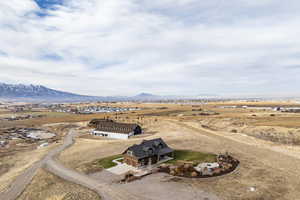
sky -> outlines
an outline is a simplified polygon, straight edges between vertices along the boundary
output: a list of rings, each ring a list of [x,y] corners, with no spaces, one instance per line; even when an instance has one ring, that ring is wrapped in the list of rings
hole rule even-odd
[[[44,85],[51,88],[82,94],[103,96],[118,95],[133,95],[144,92],[162,95],[196,95],[207,94],[230,95],[299,95],[300,83],[300,0],[283,1],[279,0],[212,0],[208,1],[190,0],[50,0],[1,0],[0,5],[0,82]]]

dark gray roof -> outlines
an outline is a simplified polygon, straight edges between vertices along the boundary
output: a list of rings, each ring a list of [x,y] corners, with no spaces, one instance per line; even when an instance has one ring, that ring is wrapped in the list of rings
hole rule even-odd
[[[132,132],[139,126],[138,124],[134,124],[120,123],[109,120],[103,121],[104,120],[100,120],[95,123],[96,129],[97,131],[114,132],[128,134],[131,132]]]
[[[134,156],[138,158],[139,159],[152,156],[155,155],[162,155],[173,152],[174,150],[169,147],[168,146],[161,138],[157,138],[157,139],[150,140],[146,140],[142,141],[142,143],[138,145],[136,144],[128,148],[123,154],[127,153],[128,150],[132,152]]]
[[[93,124],[95,124],[99,122],[105,122],[110,121],[108,122],[113,122],[113,120],[109,119],[93,119],[88,123]]]

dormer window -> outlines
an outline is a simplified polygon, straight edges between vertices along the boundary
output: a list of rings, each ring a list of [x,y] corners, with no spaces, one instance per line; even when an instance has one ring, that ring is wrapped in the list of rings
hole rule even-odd
[[[148,151],[150,155],[153,154],[153,149],[151,148],[150,147]]]
[[[133,156],[133,152],[131,151],[127,151],[127,154],[131,156]]]
[[[154,142],[153,146],[156,147],[157,147],[161,144],[160,143],[159,141],[154,141]]]

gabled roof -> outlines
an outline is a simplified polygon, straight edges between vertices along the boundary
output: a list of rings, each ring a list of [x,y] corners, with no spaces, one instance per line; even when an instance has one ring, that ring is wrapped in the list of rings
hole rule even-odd
[[[109,119],[93,119],[89,122],[89,126],[94,125],[96,125],[101,122],[115,122],[113,120]]]
[[[101,119],[93,119],[89,122],[92,123],[102,122],[105,121],[103,122],[107,121],[112,122],[114,121],[110,119],[106,119],[105,118]]]
[[[137,128],[140,126],[137,124],[120,123],[109,120],[100,120],[95,123],[96,127],[95,131],[113,132],[128,134],[132,132]]]
[[[127,151],[131,151],[133,155],[139,159],[152,156],[155,155],[162,155],[173,152],[173,149],[169,148],[167,144],[160,138],[156,138],[158,139],[148,140],[143,140],[141,144],[138,145],[136,144],[128,148],[123,154],[127,153]]]

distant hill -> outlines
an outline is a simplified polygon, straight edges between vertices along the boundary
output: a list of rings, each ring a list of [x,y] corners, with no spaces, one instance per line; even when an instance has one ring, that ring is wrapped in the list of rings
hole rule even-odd
[[[149,93],[141,93],[135,96],[136,97],[143,97],[141,98],[148,97],[153,97],[157,96]]]
[[[192,96],[172,95],[156,95],[149,93],[139,93],[141,94],[132,97],[128,97],[130,100],[135,101],[159,101],[176,100],[193,99],[197,99],[200,97]]]
[[[212,99],[220,97],[219,95],[215,94],[202,93],[204,94],[200,94],[195,97],[198,99]]]
[[[127,97],[131,100],[136,101],[153,101],[162,99],[163,97],[148,93],[141,93],[135,96],[129,97]]]

